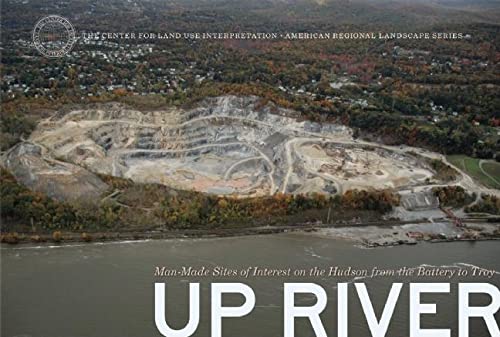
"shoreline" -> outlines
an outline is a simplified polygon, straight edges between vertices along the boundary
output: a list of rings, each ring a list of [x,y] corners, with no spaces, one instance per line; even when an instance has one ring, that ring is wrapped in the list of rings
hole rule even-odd
[[[495,240],[500,240],[500,224],[496,223],[481,224],[481,229],[476,225],[468,225],[458,228],[454,228],[451,223],[440,223],[441,226],[447,226],[467,235],[452,233],[448,235],[425,232],[425,228],[437,224],[424,220],[419,221],[381,221],[347,225],[332,225],[317,223],[309,223],[290,226],[270,226],[212,229],[195,229],[160,231],[103,231],[93,232],[57,231],[53,233],[33,233],[29,232],[7,233],[1,233],[0,240],[1,245],[7,245],[11,246],[38,243],[47,244],[84,243],[95,243],[129,241],[181,239],[202,239],[266,235],[297,232],[311,234],[319,237],[343,239],[357,243],[369,248],[386,247],[402,245],[414,245],[421,242],[437,243],[465,241],[471,242]],[[423,231],[414,231],[415,228]]]

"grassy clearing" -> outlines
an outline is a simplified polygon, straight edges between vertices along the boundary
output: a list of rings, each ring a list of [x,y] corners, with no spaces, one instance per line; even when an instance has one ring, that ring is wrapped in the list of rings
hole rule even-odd
[[[474,179],[487,187],[493,188],[500,189],[500,184],[497,182],[500,181],[500,164],[492,161],[484,161],[481,169],[480,164],[480,160],[475,158],[470,157],[463,155],[453,155],[447,157],[448,161],[456,166],[468,174]]]
[[[495,162],[491,161],[485,161],[482,166],[483,170],[488,174],[491,176],[498,182],[500,181],[500,163]]]

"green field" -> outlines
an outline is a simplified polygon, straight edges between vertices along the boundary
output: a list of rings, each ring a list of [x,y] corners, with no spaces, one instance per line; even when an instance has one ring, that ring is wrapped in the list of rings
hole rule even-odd
[[[448,161],[462,170],[468,174],[477,181],[486,186],[492,188],[500,189],[500,163],[490,160],[484,160],[480,167],[480,160],[476,158],[469,157],[464,155],[452,155],[447,157]]]
[[[488,161],[483,163],[482,168],[491,176],[498,182],[499,182],[500,178],[500,163]]]

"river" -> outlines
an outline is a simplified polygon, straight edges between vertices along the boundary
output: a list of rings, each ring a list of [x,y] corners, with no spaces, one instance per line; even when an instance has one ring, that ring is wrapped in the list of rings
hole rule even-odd
[[[79,244],[55,246],[1,246],[2,336],[69,337],[136,337],[161,336],[154,324],[154,282],[167,282],[167,321],[178,328],[185,324],[187,317],[187,289],[189,281],[201,283],[201,320],[196,336],[208,337],[210,329],[210,282],[233,282],[239,279],[224,277],[187,278],[183,277],[154,277],[155,266],[174,268],[188,266],[213,268],[218,266],[230,269],[241,269],[251,265],[266,268],[291,268],[295,270],[336,266],[370,270],[374,267],[392,269],[402,267],[413,268],[426,265],[445,266],[450,269],[464,268],[471,270],[472,265],[500,271],[500,245],[498,241],[469,243],[465,242],[430,244],[371,249],[360,248],[351,242],[303,234],[294,233],[275,235],[212,239],[184,239],[156,241]],[[283,283],[292,281],[320,283],[327,290],[329,304],[321,317],[329,337],[336,336],[336,284],[340,281],[352,281],[352,277],[342,278],[315,277],[273,277],[239,280],[252,286],[256,295],[256,309],[247,317],[223,320],[223,337],[283,337]],[[500,286],[500,276],[497,272],[493,278],[451,278],[381,277],[356,280],[366,284],[379,318],[392,282],[451,282],[451,294],[423,295],[423,301],[438,303],[438,315],[423,315],[422,322],[423,328],[451,328],[453,336],[457,336],[457,282],[488,282]],[[349,287],[349,337],[368,337],[370,334],[354,287]],[[405,284],[389,327],[388,337],[408,337],[408,285]],[[308,320],[298,319],[296,325],[296,337],[313,337],[314,333]],[[486,326],[481,319],[471,319],[471,337],[489,336]],[[222,303],[240,303],[242,299],[229,294]],[[489,304],[488,299],[480,296],[472,301],[484,305]],[[300,304],[311,303],[311,298],[299,298]]]

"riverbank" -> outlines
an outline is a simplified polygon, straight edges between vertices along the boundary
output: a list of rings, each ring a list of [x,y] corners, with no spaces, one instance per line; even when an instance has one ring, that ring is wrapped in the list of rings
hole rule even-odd
[[[388,220],[386,221],[368,222],[349,225],[331,225],[319,223],[306,223],[289,226],[266,226],[242,228],[204,229],[153,231],[137,231],[81,232],[59,231],[39,233],[23,232],[0,233],[0,242],[6,244],[53,243],[59,244],[64,243],[84,242],[88,243],[95,242],[104,242],[138,240],[155,240],[185,238],[200,238],[231,237],[274,234],[294,232],[310,233],[311,235],[341,239],[352,241],[368,247],[375,247],[392,246],[406,244],[412,245],[421,242],[479,241],[486,240],[500,240],[500,223],[479,223],[466,225],[462,227],[458,227],[449,222],[442,222],[436,223],[423,220],[419,221],[404,221]]]
[[[320,229],[313,234],[318,236],[349,240],[370,248],[378,247],[393,246],[405,244],[412,245],[421,242],[428,242],[437,243],[442,242],[496,240],[500,239],[500,223],[472,223],[459,227],[450,222],[442,221],[440,222],[427,222],[403,224],[399,226],[374,227],[374,226],[330,228]]]

